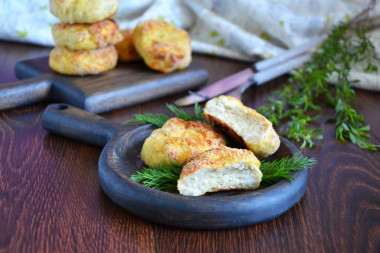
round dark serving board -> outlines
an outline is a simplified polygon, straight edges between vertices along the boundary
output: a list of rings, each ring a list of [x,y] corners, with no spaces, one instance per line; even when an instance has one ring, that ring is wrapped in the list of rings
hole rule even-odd
[[[99,116],[64,104],[54,104],[47,107],[42,118],[43,127],[49,131],[74,139],[99,146],[104,146],[98,163],[99,177],[102,189],[112,200],[126,210],[132,213],[157,223],[186,228],[206,229],[229,228],[251,225],[276,218],[298,203],[305,191],[308,174],[306,169],[292,173],[293,181],[283,180],[271,186],[263,186],[257,190],[228,191],[213,193],[198,197],[184,196],[177,193],[170,193],[148,188],[130,179],[131,174],[142,168],[142,162],[140,158],[140,152],[144,141],[155,128],[151,125],[147,125],[134,129],[130,126],[117,124]],[[270,159],[279,159],[286,156],[291,156],[298,152],[297,148],[286,139],[281,138],[282,143],[278,151]]]

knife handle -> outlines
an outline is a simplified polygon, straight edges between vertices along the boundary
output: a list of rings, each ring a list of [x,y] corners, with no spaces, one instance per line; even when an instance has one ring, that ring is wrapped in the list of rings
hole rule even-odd
[[[34,78],[32,78],[14,82],[0,85],[0,110],[4,110],[22,106],[31,104],[49,99],[52,85],[52,80],[50,75],[44,75]]]
[[[317,46],[322,43],[322,41],[326,39],[328,37],[325,35],[322,36],[311,40],[299,46],[297,46],[289,50],[288,50],[281,54],[272,58],[266,59],[258,62],[254,64],[253,65],[252,67],[255,73],[256,72],[263,71],[277,65],[285,63],[289,60],[305,53],[309,51]]]
[[[281,64],[273,67],[269,69],[259,72],[250,77],[249,80],[248,84],[244,85],[241,90],[241,93],[244,93],[250,86],[255,85],[261,85],[268,81],[272,80],[282,75],[287,73],[293,69],[298,67],[307,61],[311,59],[311,55],[309,54],[304,54],[290,60],[285,64]]]

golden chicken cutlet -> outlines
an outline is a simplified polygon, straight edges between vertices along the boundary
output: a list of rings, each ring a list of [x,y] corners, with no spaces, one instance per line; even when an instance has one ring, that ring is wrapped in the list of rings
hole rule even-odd
[[[259,187],[262,177],[262,173],[259,168],[260,166],[260,162],[250,150],[231,148],[225,146],[223,147],[219,147],[206,151],[185,165],[182,170],[177,186],[180,193],[184,195],[193,196],[198,196],[203,195],[208,192],[214,192],[226,190],[241,189],[255,189]]]
[[[142,148],[141,155],[142,159],[146,165],[150,166],[163,162],[170,162],[172,161],[183,165],[196,157],[206,150],[225,145],[226,141],[222,135],[213,128],[213,126],[197,121],[187,121],[177,118],[172,118],[166,122],[163,127],[155,130],[152,133],[145,141]]]
[[[137,52],[133,43],[133,29],[126,29],[121,31],[123,37],[122,41],[121,41],[114,45],[116,49],[118,54],[118,60],[124,62],[128,62],[136,60],[141,59],[141,58]]]
[[[153,69],[161,72],[168,73],[178,69],[183,69],[190,65],[191,59],[191,45],[189,36],[186,31],[179,29],[164,21],[154,20],[147,20],[149,21],[140,22],[136,27],[133,34],[133,42],[137,51],[147,65]]]
[[[232,97],[222,95],[207,102],[203,111],[207,120],[227,134],[232,139],[239,143],[244,145],[256,155],[261,157],[265,157],[276,152],[280,145],[280,141],[279,137],[273,128],[272,123],[262,115],[255,110],[243,105],[241,101]]]
[[[54,15],[63,23],[92,23],[106,19],[114,15],[118,10],[119,6],[117,0],[50,0],[50,12]]]
[[[49,64],[51,68],[57,72],[62,74],[73,75],[82,75],[97,74],[106,71],[115,67],[117,62],[117,53],[113,45],[105,48],[91,50],[87,50],[73,51],[63,47],[57,47],[52,50],[50,54],[49,60]]]
[[[103,48],[114,44],[120,42],[123,38],[118,25],[114,20],[110,19],[106,19],[101,21],[93,23],[79,24],[74,24],[62,23],[54,24],[52,28],[52,34],[57,47],[65,47],[71,50],[90,50],[94,49]]]

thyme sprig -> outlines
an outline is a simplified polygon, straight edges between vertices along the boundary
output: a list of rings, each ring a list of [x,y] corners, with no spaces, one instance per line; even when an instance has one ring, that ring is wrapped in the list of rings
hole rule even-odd
[[[146,124],[151,124],[161,128],[170,117],[166,115],[162,114],[144,113],[146,114],[134,114],[134,119],[126,121],[125,124],[137,123]],[[201,107],[197,104],[194,105],[194,116],[192,116],[189,112],[170,104],[166,104],[166,105],[173,114],[177,117],[186,121],[201,121],[205,123],[208,123],[203,114],[203,111]]]
[[[171,163],[163,162],[148,168],[144,167],[141,172],[137,172],[131,175],[131,179],[137,182],[141,183],[145,186],[159,190],[174,192],[177,190],[177,182],[180,176],[182,169],[182,165],[172,162]],[[308,169],[316,163],[316,159],[312,158],[302,157],[298,153],[291,157],[285,157],[279,160],[269,161],[262,161],[260,168],[263,174],[262,181],[268,184],[266,185],[271,185],[283,179],[292,180],[291,172],[303,169]]]
[[[363,149],[375,150],[379,147],[370,142],[370,126],[364,121],[363,116],[357,113],[351,105],[355,98],[355,92],[350,86],[354,81],[348,79],[352,64],[362,61],[367,63],[365,71],[370,72],[378,71],[373,61],[377,61],[373,44],[367,37],[363,28],[352,29],[349,24],[343,24],[334,29],[325,41],[313,55],[311,60],[305,64],[303,68],[295,69],[293,77],[289,79],[289,84],[284,86],[282,90],[275,92],[275,97],[266,101],[267,106],[260,107],[258,111],[265,116],[277,127],[284,123],[286,128],[280,134],[302,143],[301,150],[307,145],[311,148],[314,144],[314,140],[323,138],[321,129],[313,127],[315,120],[320,114],[321,109],[320,101],[327,101],[335,110],[334,120],[336,127],[336,139],[343,141],[349,140]],[[332,88],[328,86],[328,78],[336,78],[336,85]]]

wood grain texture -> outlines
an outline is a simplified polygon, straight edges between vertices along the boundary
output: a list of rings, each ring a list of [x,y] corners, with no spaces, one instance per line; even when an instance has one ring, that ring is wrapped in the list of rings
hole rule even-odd
[[[41,115],[47,103],[0,112],[0,252],[74,252],[78,251],[113,252],[272,252],[380,252],[380,152],[362,151],[353,144],[336,142],[334,126],[325,122],[334,112],[326,108],[319,122],[324,131],[324,140],[318,141],[315,148],[303,151],[305,155],[317,158],[318,164],[310,170],[305,196],[294,208],[274,220],[248,227],[220,230],[197,230],[179,229],[148,222],[124,211],[110,201],[100,188],[97,173],[97,160],[101,149],[47,133],[40,125]],[[18,61],[48,53],[46,48],[0,41],[0,84],[17,80],[12,67]],[[372,127],[371,133],[374,144],[380,144],[380,93],[357,90],[355,109],[360,112]],[[163,99],[159,99],[139,105],[102,114],[106,118],[121,123],[131,118],[134,113],[149,112],[169,113],[164,102],[172,103],[186,93],[182,93]],[[209,71],[209,80],[213,81],[247,67],[249,64],[204,56],[195,56],[194,61]],[[272,91],[281,87],[284,77],[257,88],[252,87],[243,95],[243,102],[254,108],[262,104]]]
[[[193,88],[199,87],[207,81],[207,71],[192,64],[186,69],[182,71],[176,71],[172,73],[165,74],[154,71],[146,67],[143,62],[120,63],[113,69],[97,75],[78,76],[58,75],[49,68],[48,61],[48,57],[43,57],[19,62],[15,66],[15,70],[16,76],[24,80],[0,86],[0,110],[14,108],[25,105],[28,105],[50,99],[57,102],[63,102],[95,113],[99,113],[137,104],[154,99],[163,97]]]
[[[0,252],[150,252],[154,252],[152,225],[144,220],[127,213],[109,200],[100,188],[97,173],[97,162],[101,149],[63,138],[47,134],[40,124],[41,115],[47,104],[45,103],[8,111],[0,112],[0,231]],[[0,59],[5,53],[7,58],[7,64],[14,65],[23,56],[18,53],[25,47],[38,52],[45,48],[31,47],[0,42]],[[13,72],[8,72],[1,68],[0,83],[17,80]],[[135,111],[127,109],[121,115]],[[5,46],[7,52],[3,51]]]

